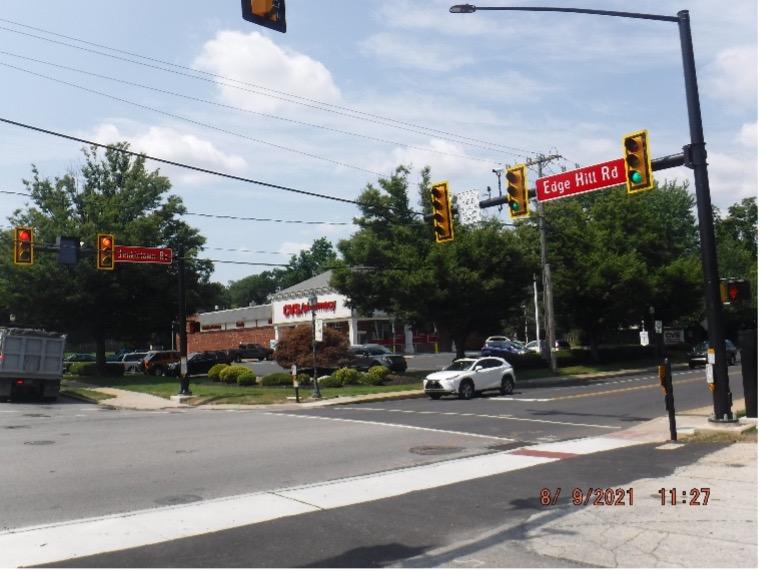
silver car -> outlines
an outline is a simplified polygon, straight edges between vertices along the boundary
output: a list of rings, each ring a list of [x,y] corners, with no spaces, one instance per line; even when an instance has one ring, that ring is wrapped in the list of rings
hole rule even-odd
[[[494,357],[484,357],[480,358],[465,358],[455,360],[443,370],[429,374],[423,382],[423,388],[426,395],[433,399],[438,399],[444,395],[456,395],[461,399],[470,399],[477,393],[490,390],[498,390],[501,395],[512,394],[516,384],[515,374],[512,366],[502,358]]]

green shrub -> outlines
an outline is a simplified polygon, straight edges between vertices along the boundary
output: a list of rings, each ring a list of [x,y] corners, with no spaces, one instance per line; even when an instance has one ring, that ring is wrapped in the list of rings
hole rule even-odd
[[[226,384],[236,384],[239,376],[250,370],[246,367],[241,365],[232,365],[234,366],[229,366],[222,370],[219,375],[219,381]]]
[[[343,386],[343,382],[338,378],[334,376],[328,376],[326,377],[320,377],[318,381],[321,388],[339,388]]]
[[[362,377],[361,373],[355,369],[351,368],[341,368],[334,372],[331,376],[336,379],[344,386],[346,385],[359,384]]]
[[[229,366],[225,364],[221,363],[212,366],[208,373],[208,378],[215,382],[218,382],[221,371]]]
[[[292,377],[290,373],[286,372],[274,372],[276,373],[271,373],[261,378],[260,383],[263,386],[292,386]],[[301,380],[299,375],[299,381]]]
[[[69,369],[69,373],[73,375],[89,377],[96,377],[98,374],[95,362],[75,362],[70,365]],[[105,375],[111,377],[124,376],[124,367],[121,363],[107,362],[105,365]]]
[[[390,368],[383,366],[374,366],[369,369],[363,380],[364,384],[375,386],[383,385],[386,379],[390,374]]]
[[[252,386],[256,384],[256,377],[255,373],[249,369],[244,372],[238,375],[237,380],[237,384],[240,386]]]

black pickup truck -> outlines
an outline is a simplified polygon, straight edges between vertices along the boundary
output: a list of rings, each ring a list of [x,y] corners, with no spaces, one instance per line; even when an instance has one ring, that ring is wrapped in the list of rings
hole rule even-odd
[[[260,361],[267,360],[272,360],[274,351],[259,344],[255,343],[241,343],[238,348],[224,350],[230,360],[238,363],[245,359],[256,359]]]

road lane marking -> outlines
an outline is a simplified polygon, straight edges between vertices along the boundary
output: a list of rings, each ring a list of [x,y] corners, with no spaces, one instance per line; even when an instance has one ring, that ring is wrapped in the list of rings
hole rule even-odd
[[[638,387],[631,387],[616,389],[612,389],[604,391],[600,391],[575,395],[570,395],[559,397],[555,397],[550,400],[563,400],[581,398],[617,393],[622,392],[641,390],[644,389],[661,388],[659,381],[657,384],[637,386]],[[685,380],[673,381],[673,385],[695,382],[700,379],[687,379]]]
[[[494,439],[507,442],[515,442],[515,440],[510,438],[465,432],[422,427],[415,426],[374,421],[338,418],[325,416],[286,413],[270,412],[265,414],[280,416],[286,416],[304,419],[311,419],[332,421],[365,424],[396,428],[417,430],[464,436],[479,438]]]
[[[512,420],[520,422],[531,422],[569,426],[598,428],[609,429],[621,429],[621,426],[613,425],[604,425],[556,421],[542,419],[522,418],[509,415],[497,415],[487,414],[440,412],[425,412],[409,410],[387,409],[372,407],[354,407],[344,406],[339,410],[350,410],[376,412],[413,412],[421,414],[436,414],[448,416],[454,415],[456,416],[473,417],[502,420]],[[404,425],[392,425],[395,426],[406,426]],[[363,422],[373,422],[371,421],[360,421]],[[344,420],[340,419],[335,418],[335,420]],[[329,419],[334,417],[325,417]]]

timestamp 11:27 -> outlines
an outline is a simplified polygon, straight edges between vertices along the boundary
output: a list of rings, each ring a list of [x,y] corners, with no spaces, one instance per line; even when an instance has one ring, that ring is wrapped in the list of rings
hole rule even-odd
[[[707,506],[710,496],[711,488],[703,487],[705,488],[691,488],[687,493],[687,490],[680,490],[676,488],[669,488],[671,489],[662,488],[659,490],[662,506],[670,505],[674,506],[680,503],[695,506]]]

